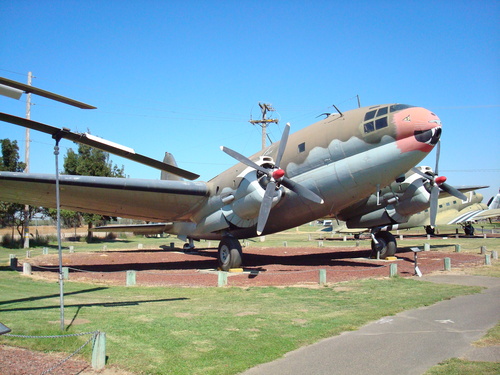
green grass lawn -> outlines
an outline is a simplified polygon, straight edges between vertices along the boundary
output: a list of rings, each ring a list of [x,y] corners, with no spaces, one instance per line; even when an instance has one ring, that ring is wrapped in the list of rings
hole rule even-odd
[[[259,287],[251,288],[171,288],[149,287],[107,287],[69,282],[65,283],[65,318],[73,323],[67,327],[66,334],[98,330],[106,332],[108,365],[115,365],[134,373],[161,374],[235,374],[258,364],[278,358],[287,352],[342,332],[355,329],[371,321],[409,309],[430,304],[459,295],[476,292],[480,289],[449,285],[439,285],[396,277],[391,279],[354,281],[316,289]],[[0,321],[11,328],[13,334],[28,335],[44,335],[59,334],[59,303],[57,283],[31,280],[3,267],[0,272]],[[1,336],[0,343],[45,351],[61,351],[71,353],[89,337],[78,337],[61,340],[45,339],[19,339]],[[87,360],[91,360],[88,346],[82,355]]]

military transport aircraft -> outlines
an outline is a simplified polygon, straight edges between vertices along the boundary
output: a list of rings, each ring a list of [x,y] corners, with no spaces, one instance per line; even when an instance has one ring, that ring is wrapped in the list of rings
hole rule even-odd
[[[60,176],[61,207],[67,209],[143,220],[162,224],[164,231],[178,236],[193,245],[193,240],[205,239],[220,240],[218,251],[218,264],[223,271],[242,265],[242,249],[238,240],[281,231],[327,216],[336,216],[397,179],[404,178],[405,173],[420,162],[436,145],[441,135],[441,121],[435,114],[425,108],[399,104],[385,104],[332,114],[318,122],[289,135],[289,123],[285,128],[281,140],[248,158],[226,147],[221,147],[222,151],[237,160],[237,164],[207,182],[192,181],[199,176],[177,167],[171,158],[163,163],[138,154],[132,149],[83,133],[78,133],[6,114],[0,112],[0,120],[48,133],[58,142],[63,138],[82,143],[146,164],[167,172],[163,180],[74,176]],[[0,172],[0,200],[55,208],[56,202],[54,175]]]
[[[481,203],[483,196],[473,190],[489,187],[487,186],[466,186],[454,188],[444,183],[444,176],[437,177],[430,167],[423,166],[410,170],[403,181],[396,181],[387,187],[363,200],[339,212],[336,218],[343,223],[332,221],[332,230],[339,233],[350,233],[356,235],[365,232],[371,232],[373,237],[372,247],[375,251],[379,247],[384,249],[380,255],[384,257],[393,255],[396,250],[396,242],[393,235],[388,231],[423,226],[429,234],[434,234],[435,225],[459,224],[463,226],[466,234],[472,234],[470,222],[497,216],[500,212],[496,203],[497,199],[492,200],[489,206]],[[384,242],[391,244],[385,248],[376,242]],[[431,193],[438,188],[440,195]],[[431,204],[434,198],[436,203]]]

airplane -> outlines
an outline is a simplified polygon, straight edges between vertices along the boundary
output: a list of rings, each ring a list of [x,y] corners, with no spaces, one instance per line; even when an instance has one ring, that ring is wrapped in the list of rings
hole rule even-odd
[[[0,112],[0,121],[34,129],[52,135],[57,145],[61,139],[67,139],[88,145],[159,169],[167,173],[162,180],[61,175],[59,178],[61,208],[105,215],[143,220],[163,226],[162,230],[189,242],[188,246],[193,248],[196,240],[219,240],[218,253],[218,267],[225,271],[242,266],[242,248],[239,240],[279,232],[327,216],[338,216],[340,212],[354,206],[377,190],[404,176],[405,172],[419,163],[435,146],[441,137],[442,125],[438,116],[425,108],[401,104],[383,104],[336,113],[290,135],[290,124],[286,125],[281,140],[249,157],[223,146],[221,150],[239,162],[207,182],[194,181],[198,175],[177,167],[172,158],[161,162],[137,153],[132,149],[85,133],[75,133],[66,128],[59,128]],[[47,207],[56,207],[55,176],[47,174],[0,172],[0,200]]]
[[[499,203],[500,194],[490,200],[489,207],[482,203],[483,196],[473,190],[485,188],[489,186],[467,186],[455,188],[462,194],[452,191],[452,196],[447,192],[442,191],[435,208],[436,212],[432,216],[429,208],[430,204],[432,187],[430,181],[422,180],[421,175],[412,170],[407,173],[404,182],[394,182],[388,187],[358,203],[357,207],[351,207],[349,211],[337,215],[346,221],[334,223],[330,219],[332,231],[339,233],[349,233],[359,237],[359,233],[368,232],[375,233],[379,231],[388,231],[400,229],[406,229],[423,226],[428,234],[435,234],[435,225],[461,224],[466,234],[472,234],[470,222],[500,215]],[[436,175],[429,166],[420,166],[418,170],[432,176]]]

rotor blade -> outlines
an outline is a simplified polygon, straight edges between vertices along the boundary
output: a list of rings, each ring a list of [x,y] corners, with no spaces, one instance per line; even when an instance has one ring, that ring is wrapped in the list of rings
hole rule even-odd
[[[272,202],[274,197],[274,193],[276,186],[275,181],[270,181],[267,185],[263,199],[260,207],[257,225],[257,234],[259,235],[263,232],[272,207]]]
[[[0,76],[0,84],[2,84],[16,89],[21,90],[27,93],[31,93],[51,99],[57,101],[70,105],[83,109],[96,109],[96,107],[62,96],[48,91],[37,88],[33,86],[20,83]]]
[[[154,168],[165,171],[190,180],[198,179],[199,175],[171,165],[162,162],[137,153],[132,149],[86,133],[78,133],[72,132],[68,129],[64,128],[57,128],[49,125],[10,115],[4,113],[0,113],[0,121],[6,122],[25,127],[49,134],[55,139],[66,139],[93,147]]]
[[[439,192],[439,188],[435,185],[434,185],[431,190],[430,199],[430,225],[434,227],[435,225],[436,218],[437,214],[438,202]]]
[[[242,163],[266,174],[267,175],[269,175],[269,171],[266,169],[253,162],[253,161],[239,153],[231,149],[221,145],[220,149],[227,154]]]
[[[278,151],[277,156],[275,161],[275,165],[278,169],[286,147],[287,142],[290,129],[290,125],[291,124],[287,123],[283,132]]]
[[[283,177],[281,184],[294,192],[298,195],[313,202],[320,204],[324,203],[323,199],[316,194],[310,190],[297,183],[286,177]]]
[[[439,175],[438,170],[440,155],[441,141],[439,140],[437,144],[436,151],[436,164],[434,172],[437,175]]]
[[[446,183],[442,183],[440,186],[441,189],[446,192],[464,201],[468,200],[467,199],[467,197],[461,192],[457,189],[450,185]]]

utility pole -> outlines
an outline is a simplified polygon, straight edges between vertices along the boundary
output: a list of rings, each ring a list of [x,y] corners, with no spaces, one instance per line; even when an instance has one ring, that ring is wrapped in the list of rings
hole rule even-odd
[[[279,120],[277,119],[267,119],[266,116],[268,111],[270,112],[275,111],[271,104],[261,103],[259,101],[259,105],[261,109],[262,114],[262,118],[259,120],[249,120],[249,122],[255,125],[256,124],[260,125],[262,129],[262,148],[263,150],[266,146],[266,129],[267,125],[271,123],[275,123],[277,124]]]
[[[24,172],[29,173],[30,146],[30,129],[26,127],[25,152],[25,168]],[[24,248],[26,249],[30,247],[29,244],[29,205],[26,205],[24,215],[25,220],[24,231]],[[26,101],[26,119],[30,120],[31,116],[31,93],[28,92],[26,96],[27,100]],[[32,72],[28,72],[28,81],[27,83],[30,87],[32,83]]]

